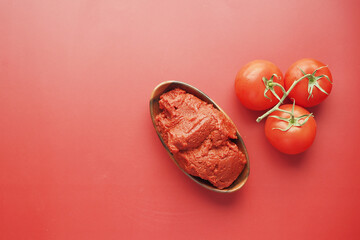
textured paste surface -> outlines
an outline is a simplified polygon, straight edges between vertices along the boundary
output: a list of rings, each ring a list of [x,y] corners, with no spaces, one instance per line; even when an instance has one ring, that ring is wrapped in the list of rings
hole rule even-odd
[[[156,116],[156,124],[166,144],[182,168],[191,175],[207,180],[217,188],[222,189],[230,186],[239,175],[243,169],[246,162],[245,156],[230,139],[236,139],[236,130],[234,125],[219,111],[209,104],[188,93],[180,89],[175,89],[160,96],[159,107],[163,111]]]

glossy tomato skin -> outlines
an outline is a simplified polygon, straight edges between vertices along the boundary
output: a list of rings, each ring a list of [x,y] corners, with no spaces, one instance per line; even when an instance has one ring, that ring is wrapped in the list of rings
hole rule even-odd
[[[308,90],[308,85],[309,81],[306,77],[296,85],[289,95],[289,99],[295,99],[296,104],[305,107],[311,107],[316,105],[326,99],[328,95],[322,92],[316,87],[314,87],[313,92],[313,97],[307,98],[309,97]],[[290,88],[294,81],[300,78],[305,75],[298,69],[300,68],[307,74],[312,74],[318,67],[327,66],[323,63],[314,59],[308,58],[303,59],[299,60],[290,66],[285,75],[285,89],[287,90]],[[332,89],[332,84],[324,77],[318,80],[319,84],[329,95]],[[327,75],[331,81],[333,81],[331,73],[329,68],[323,68],[318,71],[314,76]]]
[[[245,65],[237,74],[235,81],[235,88],[236,94],[241,103],[247,108],[253,110],[265,110],[270,108],[274,106],[278,101],[274,95],[268,90],[267,95],[270,99],[264,97],[265,86],[262,78],[265,77],[269,80],[273,74],[277,74],[278,78],[274,76],[273,81],[278,83],[284,86],[284,82],[283,75],[279,68],[273,63],[269,61],[265,60],[255,60]],[[279,87],[274,87],[275,92],[277,93],[280,98],[284,95]]]
[[[290,114],[278,111],[274,111],[267,119],[265,125],[265,134],[270,143],[277,149],[282,152],[288,154],[297,154],[303,152],[311,146],[315,138],[316,134],[316,123],[314,118],[310,117],[308,121],[304,125],[300,126],[292,126],[288,131],[282,131],[274,128],[286,129],[288,123],[284,121],[271,117],[270,116],[276,115],[281,117],[288,118]],[[301,116],[305,114],[310,114],[307,110],[299,106],[295,105],[294,112],[295,117]],[[290,112],[292,108],[292,104],[286,104],[279,107]]]

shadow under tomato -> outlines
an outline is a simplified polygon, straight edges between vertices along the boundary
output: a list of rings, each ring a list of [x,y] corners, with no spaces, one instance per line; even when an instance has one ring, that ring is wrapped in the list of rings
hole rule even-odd
[[[323,104],[319,104],[319,105],[313,107],[307,108],[306,109],[311,113],[313,113],[316,120],[319,119],[321,119],[322,113],[324,108]]]
[[[298,167],[305,163],[307,161],[308,157],[308,151],[312,150],[311,149],[311,147],[305,151],[301,153],[295,154],[286,154],[279,151],[275,148],[269,143],[268,144],[268,145],[271,150],[269,149],[269,153],[272,157],[274,159],[279,160],[278,163],[280,164],[284,164],[291,167]]]

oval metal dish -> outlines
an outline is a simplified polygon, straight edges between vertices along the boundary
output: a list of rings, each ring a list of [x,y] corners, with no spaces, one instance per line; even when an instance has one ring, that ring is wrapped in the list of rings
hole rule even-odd
[[[205,94],[196,88],[188,84],[182,82],[176,81],[166,81],[158,85],[153,91],[151,95],[150,102],[150,112],[153,124],[156,131],[163,145],[168,153],[170,157],[181,170],[189,177],[194,181],[204,187],[213,191],[218,192],[226,193],[227,192],[233,192],[240,189],[246,182],[248,178],[250,170],[250,165],[248,156],[246,148],[244,143],[237,129],[236,130],[237,135],[237,139],[232,140],[245,155],[247,160],[247,162],[243,170],[235,181],[228,187],[224,189],[219,189],[215,187],[209,182],[198,177],[193,176],[184,171],[179,165],[173,155],[168,148],[164,142],[162,137],[156,126],[155,120],[155,116],[161,112],[159,108],[159,103],[160,95],[176,88],[180,88],[204,101],[213,105],[217,109],[223,113],[226,117],[232,121],[224,111],[210,98]]]

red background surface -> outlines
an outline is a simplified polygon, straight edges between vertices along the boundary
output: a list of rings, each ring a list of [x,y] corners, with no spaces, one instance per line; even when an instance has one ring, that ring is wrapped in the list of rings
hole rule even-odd
[[[0,239],[183,239],[356,239],[360,237],[359,219],[360,213],[360,163],[358,153],[359,118],[360,20],[358,1],[161,1],[3,1],[0,6]],[[154,130],[149,115],[149,98],[152,90],[158,83],[170,79],[187,82],[204,91],[228,113],[236,124],[245,141],[250,156],[251,170],[249,181],[240,191],[232,194],[220,194],[201,188],[178,170],[165,151]],[[287,156],[276,151],[265,139],[263,128],[264,122],[257,124],[254,119],[261,114],[244,109],[236,98],[233,87],[235,74],[241,66],[254,59],[267,59],[276,63],[283,72],[295,61],[304,57],[312,57],[329,65],[334,79],[333,91],[328,99],[320,106],[311,109],[315,114],[318,126],[317,136],[313,145],[307,152],[296,156]]]

